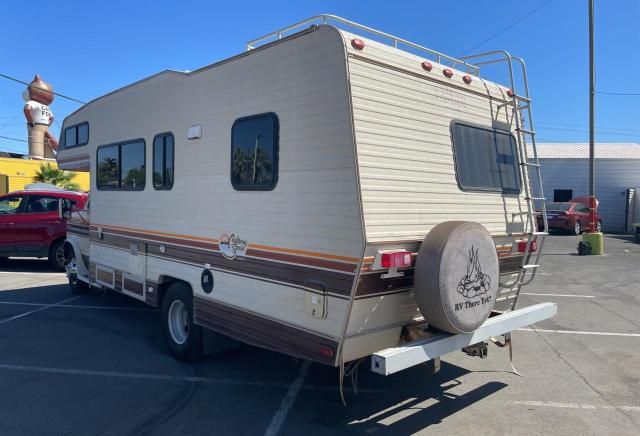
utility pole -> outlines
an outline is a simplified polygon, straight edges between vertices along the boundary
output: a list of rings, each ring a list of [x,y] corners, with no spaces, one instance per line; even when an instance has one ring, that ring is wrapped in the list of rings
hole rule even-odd
[[[595,212],[595,122],[595,67],[594,44],[594,0],[588,0],[589,4],[589,194],[591,198],[590,202],[591,214],[590,213],[591,229],[592,233],[596,231]]]

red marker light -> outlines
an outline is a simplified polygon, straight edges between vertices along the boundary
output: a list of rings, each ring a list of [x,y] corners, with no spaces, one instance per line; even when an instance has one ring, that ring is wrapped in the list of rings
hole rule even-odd
[[[364,41],[358,38],[355,38],[351,40],[351,43],[352,47],[358,50],[362,50],[365,46],[365,45]]]
[[[404,250],[394,251],[386,252],[382,253],[381,258],[381,266],[384,268],[397,268],[408,267],[412,265],[412,261],[411,252]]]
[[[526,251],[527,240],[520,240],[521,241],[518,241],[517,249],[518,247],[518,252],[523,253]],[[534,241],[531,241],[529,248],[529,253],[537,251],[537,243],[534,239]]]
[[[506,92],[506,93],[509,97],[513,97],[515,96],[514,92],[510,89],[509,88]]]
[[[433,66],[432,65],[430,62],[426,61],[425,61],[421,63],[422,68],[427,71],[431,71]]]
[[[451,78],[453,75],[453,71],[451,69],[447,68],[443,70],[444,77],[445,76]]]
[[[472,77],[469,75],[464,75],[463,78],[464,83],[469,84],[472,82]]]

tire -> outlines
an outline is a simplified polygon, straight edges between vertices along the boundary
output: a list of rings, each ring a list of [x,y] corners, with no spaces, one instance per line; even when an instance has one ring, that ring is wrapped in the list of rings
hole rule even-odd
[[[572,232],[574,235],[579,236],[581,233],[581,226],[579,221],[575,221],[575,223]]]
[[[486,320],[494,306],[498,290],[499,272],[499,263],[493,239],[487,230],[478,223],[470,222],[453,221],[438,224],[427,234],[420,248],[415,267],[414,274],[415,300],[422,314],[430,325],[443,331],[456,334],[473,332]]]
[[[602,231],[602,221],[600,220],[598,220],[596,227],[596,232],[601,233]]]
[[[90,286],[85,282],[76,278],[69,277],[69,288],[72,294],[77,295],[81,295],[86,293],[90,291]],[[74,255],[72,255],[67,263],[68,265],[75,264],[76,260]]]
[[[48,260],[51,266],[57,271],[64,271],[67,263],[65,258],[64,245],[64,241],[65,240],[61,239],[54,242],[49,249],[49,253]]]
[[[163,332],[166,344],[172,355],[182,361],[191,362],[198,360],[203,356],[203,327],[196,325],[193,321],[193,299],[191,290],[189,286],[183,282],[174,282],[169,287],[162,301],[161,314]]]

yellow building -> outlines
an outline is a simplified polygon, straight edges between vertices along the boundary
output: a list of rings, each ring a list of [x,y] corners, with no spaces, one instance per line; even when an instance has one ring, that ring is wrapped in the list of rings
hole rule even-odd
[[[0,194],[3,194],[14,191],[24,189],[26,185],[33,183],[33,178],[43,162],[50,162],[52,167],[57,168],[57,163],[53,161],[32,160],[8,157],[0,157]],[[75,172],[76,176],[72,181],[80,186],[81,191],[88,191],[90,185],[88,172]]]

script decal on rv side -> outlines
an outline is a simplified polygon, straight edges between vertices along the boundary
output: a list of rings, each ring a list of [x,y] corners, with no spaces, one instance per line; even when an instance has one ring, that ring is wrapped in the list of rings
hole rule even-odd
[[[223,256],[229,259],[233,259],[239,256],[245,256],[247,251],[248,245],[247,241],[243,239],[239,236],[235,234],[223,234],[220,239],[219,246],[221,252]]]

